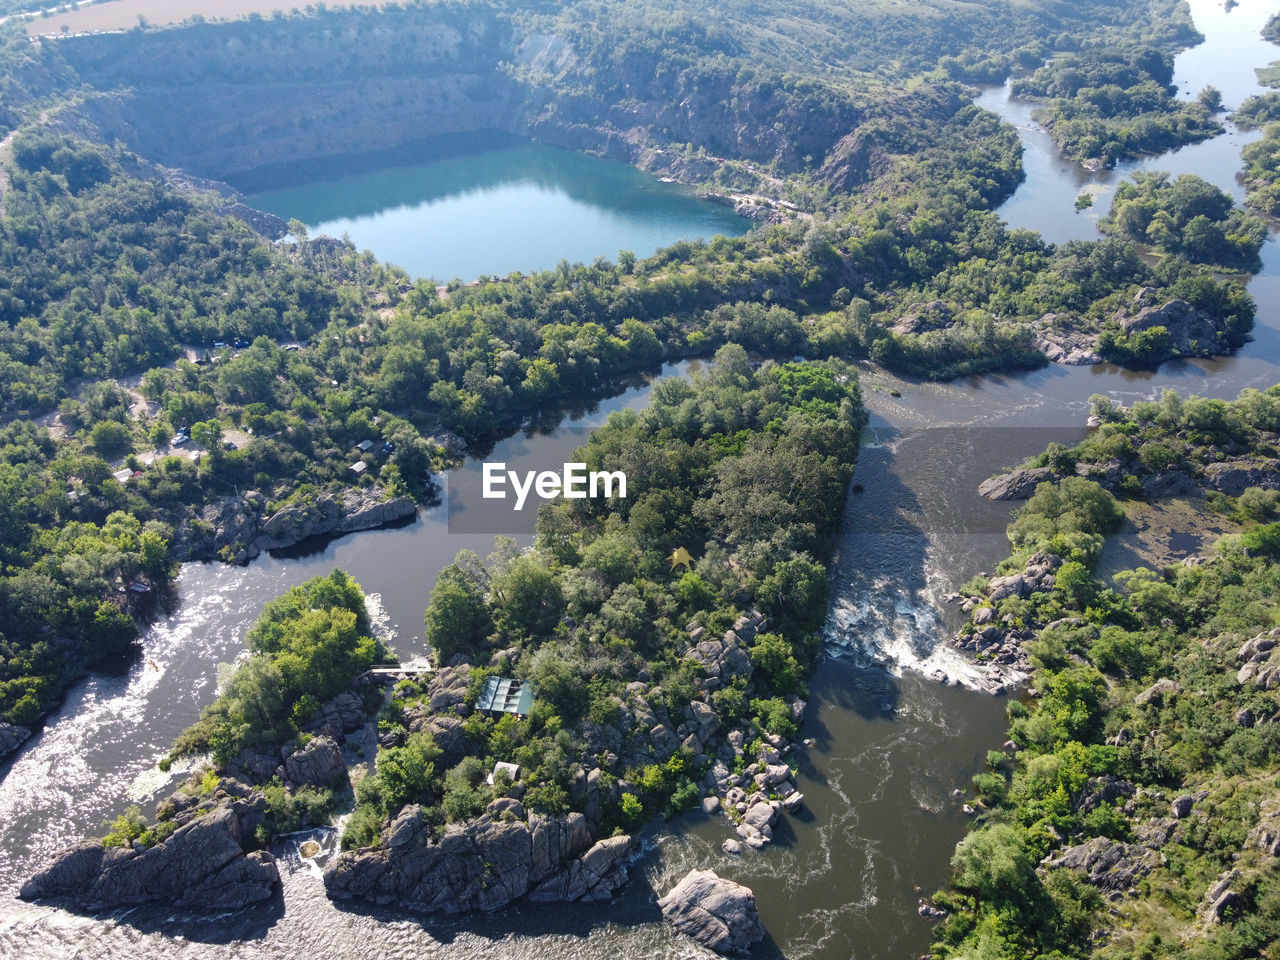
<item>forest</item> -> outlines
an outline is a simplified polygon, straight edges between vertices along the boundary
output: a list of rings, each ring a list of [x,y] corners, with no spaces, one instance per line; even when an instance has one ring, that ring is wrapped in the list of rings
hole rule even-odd
[[[795,735],[790,701],[804,692],[826,606],[826,562],[843,508],[864,420],[856,375],[843,363],[752,363],[742,346],[723,346],[705,374],[659,382],[645,411],[615,413],[578,453],[585,463],[623,465],[635,490],[626,498],[562,502],[542,508],[534,549],[522,553],[502,539],[486,562],[465,551],[440,575],[425,612],[426,636],[438,666],[465,675],[466,698],[431,714],[433,724],[451,723],[462,731],[462,745],[441,743],[420,723],[436,678],[401,679],[385,707],[377,689],[364,698],[380,713],[376,771],[358,781],[343,848],[377,846],[384,824],[410,803],[436,828],[474,818],[512,785],[481,783],[496,761],[517,762],[525,771],[520,796],[529,810],[552,814],[586,809],[572,786],[588,757],[614,756],[602,773],[619,786],[616,800],[590,815],[593,830],[628,829],[657,814],[677,812],[699,799],[708,759],[687,749],[655,750],[648,727],[630,716],[639,677],[660,716],[682,717],[696,699],[718,726],[741,729],[754,757],[762,738]],[[256,753],[272,759],[308,743],[317,710],[388,652],[372,637],[360,588],[337,570],[272,600],[245,639],[250,655],[222,680],[220,696],[178,740],[164,765],[189,754],[211,753],[211,773],[195,775],[192,787],[252,768]],[[691,623],[719,636],[746,611],[758,610],[769,626],[749,646],[749,667],[720,688],[704,687],[702,668],[689,657]],[[339,797],[307,788],[304,795],[274,780],[259,783],[275,812],[258,841],[265,844],[278,822],[323,814]],[[520,678],[537,692],[528,715],[495,718],[473,707],[489,676]],[[166,832],[131,815],[113,830],[155,844]],[[691,561],[677,567],[669,557],[682,548]]]
[[[1105,228],[1133,241],[1146,244],[1166,254],[1178,254],[1196,262],[1215,265],[1228,269],[1256,272],[1261,266],[1260,251],[1268,232],[1264,221],[1235,206],[1230,197],[1215,186],[1194,175],[1182,175],[1171,181],[1167,174],[1138,172],[1117,187]]]
[[[1207,139],[1224,131],[1214,115],[1222,111],[1221,93],[1208,86],[1192,104],[1177,101],[1172,83],[1173,59],[1169,53],[1148,45],[1127,45],[1058,57],[1029,77],[1013,81],[1014,95],[1045,103],[1036,114],[1066,155],[1081,161],[1093,160],[1111,166],[1118,160],[1156,153],[1181,145]]]
[[[1124,499],[1144,499],[1144,478],[1173,471],[1212,479],[1219,457],[1257,456],[1273,450],[1280,424],[1280,387],[1246,391],[1232,403],[1166,393],[1125,410],[1100,397],[1093,402],[1101,427],[1076,448],[1055,446],[1034,461],[1067,475],[1057,483],[1042,483],[1008,527],[1013,552],[998,573],[1018,571],[1033,555],[1051,553],[1063,560],[1049,589],[986,602],[998,619],[1014,618],[1037,632],[1029,645],[1035,696],[1009,702],[1010,737],[1016,751],[990,751],[987,770],[972,778],[980,818],[955,852],[953,884],[934,899],[951,913],[938,930],[934,956],[1189,957],[1209,959],[1265,956],[1280,935],[1280,877],[1269,839],[1280,798],[1275,772],[1280,753],[1271,662],[1280,537],[1275,489],[1247,487],[1234,496],[1210,490],[1206,502],[1244,525],[1241,532],[1205,545],[1193,559],[1163,570],[1140,567],[1101,577],[1094,569],[1103,539],[1124,521],[1123,502],[1089,476],[1111,484]],[[979,580],[964,588],[982,595],[988,585]]]
[[[692,702],[706,700],[719,727],[743,729],[745,742],[796,732],[787,698],[802,694],[818,648],[827,588],[825,569],[851,477],[864,418],[855,373],[842,363],[752,363],[741,346],[721,347],[708,373],[657,383],[645,411],[615,413],[575,456],[594,470],[605,464],[625,470],[634,489],[626,499],[562,501],[542,508],[534,550],[519,554],[506,542],[485,562],[466,552],[440,575],[425,613],[426,635],[439,663],[469,666],[466,703],[457,708],[465,728],[466,755],[446,769],[429,731],[407,729],[407,715],[425,701],[426,685],[403,680],[379,726],[384,733],[376,773],[357,785],[357,807],[342,836],[344,849],[376,845],[381,829],[407,803],[422,804],[422,816],[437,827],[478,815],[503,786],[486,790],[479,777],[497,761],[516,762],[524,771],[526,808],[554,814],[584,807],[571,788],[582,756],[613,756],[601,772],[620,787],[617,801],[601,813],[600,829],[630,828],[657,813],[678,811],[698,800],[709,761],[687,749],[655,751],[647,725],[632,718],[637,681],[659,716],[684,717]],[[768,622],[749,647],[750,667],[725,686],[704,686],[701,669],[689,656],[691,626],[717,637],[753,608]],[[532,711],[525,717],[469,712],[489,676],[515,676],[537,692]],[[692,562],[679,566],[671,559],[682,549]]]

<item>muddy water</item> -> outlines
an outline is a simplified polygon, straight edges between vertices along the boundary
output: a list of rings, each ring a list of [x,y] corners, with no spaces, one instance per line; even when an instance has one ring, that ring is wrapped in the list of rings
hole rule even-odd
[[[690,868],[709,866],[755,889],[770,938],[753,953],[756,957],[912,958],[927,946],[929,927],[916,916],[916,889],[938,886],[965,821],[949,794],[978,770],[986,750],[1002,742],[1004,699],[925,679],[936,671],[964,681],[967,664],[939,644],[949,614],[939,597],[1004,555],[1008,506],[983,502],[972,492],[979,479],[1056,441],[1080,437],[1090,394],[1105,393],[1128,403],[1168,387],[1220,397],[1280,381],[1280,260],[1270,242],[1251,290],[1260,305],[1255,340],[1232,359],[1181,362],[1140,374],[1103,365],[980,377],[943,385],[906,383],[868,367],[863,383],[873,419],[842,536],[828,634],[830,657],[817,672],[804,734],[816,742],[798,759],[808,812],[787,822],[771,850],[734,860],[718,850],[728,832],[722,819],[689,816],[650,837],[632,882],[613,904],[590,908],[515,908],[490,917],[454,922],[340,908],[324,899],[316,864],[297,857],[298,837],[281,846],[285,890],[277,903],[219,918],[143,910],[90,918],[44,906],[0,902],[0,955],[31,957],[125,957],[260,958],[294,956],[584,958],[700,957],[708,954],[658,923],[654,897]],[[0,787],[0,878],[7,897],[46,852],[97,827],[134,798],[149,799],[160,786],[148,772],[172,738],[213,695],[214,664],[235,657],[243,631],[269,598],[290,584],[341,564],[378,597],[381,614],[403,655],[413,655],[423,605],[435,574],[461,544],[447,540],[444,521],[428,512],[407,528],[346,537],[303,557],[261,559],[245,569],[191,565],[182,572],[174,613],[147,634],[143,660],[119,677],[95,677],[76,690],[53,723],[19,757]],[[1089,175],[1062,161],[1024,108],[995,90],[981,101],[1020,127],[1029,179],[1001,211],[1013,225],[1041,229],[1053,241],[1097,236],[1088,216],[1075,214],[1073,200],[1082,188],[1109,189],[1126,170]],[[1178,59],[1177,81],[1192,94],[1212,81],[1233,106],[1254,89],[1251,70],[1277,54],[1251,38],[1280,3],[1247,0],[1227,14],[1219,4],[1195,0],[1192,11],[1208,42]],[[1242,136],[1232,134],[1146,163],[1143,167],[1195,170],[1234,192]],[[553,449],[532,438],[518,441],[526,453]],[[613,402],[641,404],[643,390]]]

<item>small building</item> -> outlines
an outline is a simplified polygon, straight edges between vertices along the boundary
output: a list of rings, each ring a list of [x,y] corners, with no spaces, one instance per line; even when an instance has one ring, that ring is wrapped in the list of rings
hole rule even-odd
[[[374,447],[374,442],[370,439],[366,439],[355,445],[355,449],[359,450],[362,453],[366,453]]]
[[[495,763],[493,768],[488,774],[486,778],[486,785],[493,787],[498,774],[505,774],[507,778],[511,783],[515,783],[518,779],[520,769],[519,765],[513,763],[500,761]]]
[[[353,473],[356,477],[363,475],[366,471],[368,467],[367,463],[362,460],[353,464],[349,467],[349,471]]]
[[[122,468],[122,469],[115,471],[112,475],[117,481],[123,484],[132,479],[133,471],[129,468]]]
[[[533,704],[534,694],[532,687],[517,679],[500,677],[489,677],[476,705],[476,709],[493,714],[508,713],[522,716],[528,714]]]

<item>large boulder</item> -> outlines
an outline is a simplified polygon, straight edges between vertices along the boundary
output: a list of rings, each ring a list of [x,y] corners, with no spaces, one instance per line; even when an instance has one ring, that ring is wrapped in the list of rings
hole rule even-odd
[[[1031,497],[1039,483],[1054,480],[1053,471],[1047,467],[1042,468],[1020,469],[992,477],[979,484],[978,494],[990,500],[1021,500]]]
[[[177,907],[210,910],[238,909],[270,897],[280,880],[274,859],[266,851],[244,852],[241,822],[231,802],[224,802],[207,814],[179,827],[168,839],[143,850],[131,846],[105,847],[98,840],[89,840],[55,854],[51,863],[24,883],[19,894],[24,900],[67,897],[84,909],[97,910],[162,901]]]
[[[305,786],[332,787],[347,780],[347,767],[338,744],[328,736],[318,736],[313,738],[301,749],[293,752],[284,758],[285,784],[291,787]]]
[[[721,878],[712,871],[695,871],[687,874],[681,882],[657,903],[664,918],[682,932],[707,947],[721,953],[746,952],[751,945],[763,939],[764,931],[753,892],[749,888]]]

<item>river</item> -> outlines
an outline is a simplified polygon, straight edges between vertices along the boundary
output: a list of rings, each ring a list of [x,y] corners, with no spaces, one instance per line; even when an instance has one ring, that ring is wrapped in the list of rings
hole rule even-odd
[[[1003,740],[1005,699],[926,679],[936,670],[964,680],[967,662],[940,643],[951,616],[940,596],[1004,556],[1009,505],[983,501],[973,492],[978,480],[1058,440],[1081,437],[1090,394],[1102,392],[1124,402],[1155,396],[1165,387],[1219,397],[1280,381],[1280,255],[1270,242],[1250,289],[1259,305],[1255,339],[1232,358],[1175,362],[1144,373],[1104,365],[980,376],[945,384],[908,383],[867,366],[862,384],[873,419],[855,478],[866,491],[849,497],[827,630],[829,656],[816,672],[803,735],[816,741],[800,758],[799,782],[808,812],[783,826],[773,847],[736,860],[718,848],[728,831],[724,819],[689,814],[653,835],[624,892],[613,903],[588,909],[516,906],[493,916],[451,921],[341,908],[326,901],[316,870],[281,847],[284,892],[277,903],[220,918],[141,910],[94,918],[11,900],[0,905],[0,955],[38,958],[109,957],[275,958],[294,955],[471,958],[690,958],[710,955],[659,922],[654,898],[692,867],[710,867],[755,889],[769,937],[753,957],[910,960],[927,948],[930,926],[916,916],[917,886],[929,892],[945,880],[951,850],[966,828],[964,816],[950,796]],[[7,897],[47,852],[97,827],[132,799],[150,799],[163,785],[149,772],[172,738],[213,695],[214,664],[235,657],[243,631],[267,600],[286,586],[341,564],[371,592],[402,656],[416,653],[418,625],[434,574],[463,542],[446,541],[440,512],[424,511],[412,526],[337,539],[303,558],[262,557],[246,568],[188,564],[179,580],[177,610],[145,635],[143,659],[119,677],[95,676],[78,687],[41,736],[24,749],[0,787],[0,882]],[[979,100],[1019,127],[1029,178],[1000,210],[1012,225],[1040,229],[1054,241],[1097,236],[1091,216],[1074,212],[1073,199],[1083,188],[1105,193],[1128,169],[1089,175],[1064,162],[1025,109],[996,87]],[[1208,40],[1176,61],[1176,81],[1191,94],[1212,81],[1233,106],[1256,89],[1251,69],[1276,57],[1276,48],[1251,40],[1280,0],[1246,0],[1228,13],[1216,1],[1192,0],[1195,21]],[[1142,168],[1196,171],[1236,194],[1242,134],[1233,133],[1141,164]],[[578,422],[589,426],[612,407],[643,403],[644,388],[633,388]],[[535,456],[545,438],[515,438],[495,453]]]

